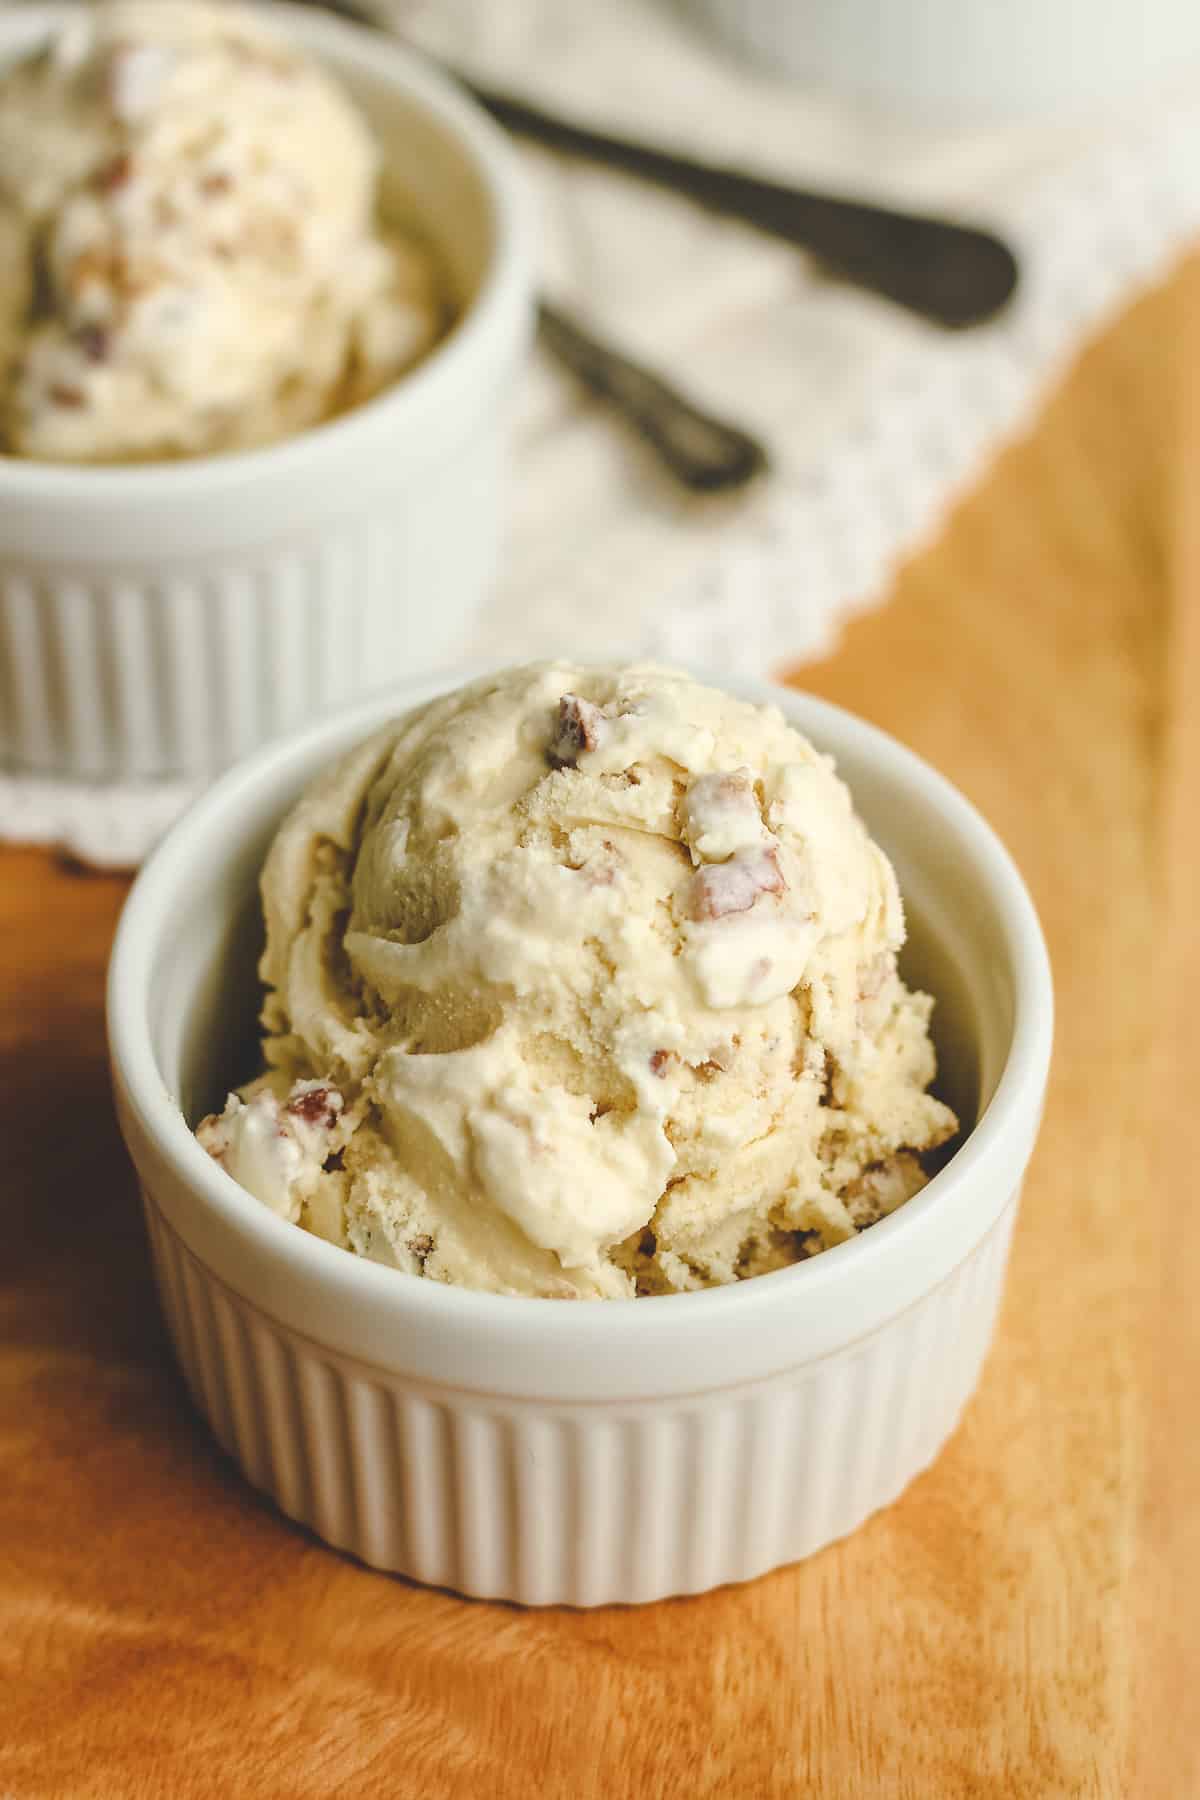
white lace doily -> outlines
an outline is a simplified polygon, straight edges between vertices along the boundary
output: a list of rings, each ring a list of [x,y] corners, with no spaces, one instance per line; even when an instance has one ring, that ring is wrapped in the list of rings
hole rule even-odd
[[[620,424],[539,358],[529,373],[517,430],[509,542],[496,598],[468,654],[513,658],[549,652],[645,654],[758,673],[827,650],[842,620],[879,599],[897,563],[936,529],[948,506],[1029,415],[1066,360],[1109,314],[1164,271],[1200,228],[1200,70],[1181,75],[1173,90],[1091,125],[967,129],[909,125],[772,82],[727,60],[657,0],[396,0],[377,0],[377,12],[468,70],[574,117],[792,179],[954,212],[997,226],[1019,250],[1024,278],[1016,301],[1000,322],[964,335],[946,335],[878,301],[821,279],[794,249],[608,171],[531,149],[523,151],[535,191],[547,289],[714,407],[744,421],[771,443],[774,473],[740,501],[689,500],[675,493]],[[191,792],[181,785],[81,786],[0,776],[0,838],[59,843],[88,861],[119,866],[137,861]]]

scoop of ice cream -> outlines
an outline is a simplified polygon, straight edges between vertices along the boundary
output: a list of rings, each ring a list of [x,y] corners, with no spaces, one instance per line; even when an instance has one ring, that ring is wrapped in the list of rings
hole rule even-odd
[[[277,1113],[317,1081],[339,1094],[337,1153],[315,1145],[304,1174],[246,1181],[266,1203],[355,1251],[432,1278],[514,1294],[615,1297],[701,1287],[780,1267],[853,1235],[905,1201],[926,1180],[918,1156],[953,1133],[954,1115],[926,1091],[935,1071],[927,997],[907,990],[895,969],[905,924],[892,866],[864,829],[834,768],[772,707],[754,706],[660,669],[534,666],[497,674],[391,724],[312,785],[280,830],[264,871],[267,1076],[228,1107],[220,1128],[239,1132],[266,1090]]]
[[[0,288],[0,360],[5,448],[28,458],[107,461],[194,455],[270,442],[370,396],[430,347],[445,322],[437,269],[428,249],[380,226],[378,152],[366,124],[336,82],[248,10],[214,0],[103,0],[72,15],[41,53],[9,73],[0,86],[0,241],[6,270]]]

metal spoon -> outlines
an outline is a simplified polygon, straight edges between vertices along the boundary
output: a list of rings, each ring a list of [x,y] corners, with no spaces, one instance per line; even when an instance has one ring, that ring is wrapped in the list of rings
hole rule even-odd
[[[734,217],[809,251],[841,279],[874,292],[944,327],[961,328],[986,322],[1005,307],[1015,291],[1020,274],[1013,250],[990,232],[948,220],[800,188],[702,162],[570,123],[512,96],[486,88],[450,71],[484,108],[513,132],[680,192],[714,212]]]
[[[597,395],[611,403],[652,448],[669,471],[687,488],[698,493],[727,492],[744,485],[769,466],[764,445],[744,430],[702,410],[661,377],[584,330],[575,319],[542,300],[538,309],[539,338],[542,345]]]

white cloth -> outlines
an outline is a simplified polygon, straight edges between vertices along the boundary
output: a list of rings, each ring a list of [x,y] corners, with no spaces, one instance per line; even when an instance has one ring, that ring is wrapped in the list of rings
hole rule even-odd
[[[510,659],[549,652],[649,654],[724,670],[771,671],[827,650],[845,618],[880,599],[898,562],[935,532],[948,507],[1030,414],[1067,360],[1107,317],[1165,269],[1200,229],[1200,70],[1180,71],[1170,89],[1090,124],[968,128],[906,123],[775,82],[726,58],[670,6],[645,0],[376,0],[376,11],[421,43],[497,86],[538,99],[564,115],[798,182],[954,213],[996,227],[1018,248],[1024,276],[1016,302],[998,322],[965,334],[945,334],[876,299],[823,279],[795,249],[627,177],[536,149],[522,150],[533,183],[547,290],[717,410],[743,421],[771,443],[774,474],[740,499],[692,500],[675,491],[621,424],[542,358],[530,370],[520,416],[508,546],[497,594],[469,653]],[[81,787],[0,777],[0,836],[56,842],[100,864],[136,861],[188,794],[183,786]]]

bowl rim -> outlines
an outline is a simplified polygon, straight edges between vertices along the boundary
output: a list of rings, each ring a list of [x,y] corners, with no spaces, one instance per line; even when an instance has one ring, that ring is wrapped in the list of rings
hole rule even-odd
[[[414,705],[505,666],[492,660],[405,681],[275,741],[229,769],[173,826],[135,879],[118,923],[109,966],[106,999],[110,1054],[117,1085],[147,1141],[175,1180],[260,1257],[295,1270],[346,1305],[369,1302],[439,1334],[464,1326],[500,1335],[535,1332],[538,1341],[600,1351],[634,1322],[641,1341],[729,1322],[729,1314],[772,1297],[810,1301],[885,1264],[919,1227],[951,1209],[990,1164],[1012,1164],[1015,1188],[1040,1118],[1053,1038],[1053,990],[1049,959],[1036,910],[1010,854],[973,805],[942,774],[882,730],[824,699],[768,682],[723,678],[701,669],[687,672],[738,697],[775,706],[822,749],[825,725],[835,737],[854,737],[864,753],[887,760],[892,770],[965,840],[1004,929],[1011,970],[1013,1015],[1011,1039],[993,1093],[966,1141],[920,1193],[868,1232],[799,1264],[740,1283],[679,1294],[640,1297],[633,1306],[565,1306],[541,1297],[494,1294],[428,1281],[366,1261],[274,1215],[239,1186],[198,1144],[155,1059],[147,1001],[159,946],[170,929],[170,896],[214,826],[262,787],[302,764],[310,781],[321,765]],[[974,1240],[983,1238],[993,1216],[981,1214]]]
[[[111,465],[43,461],[0,453],[0,502],[48,503],[86,501],[137,508],[174,501],[202,500],[212,491],[268,478],[288,479],[310,456],[350,454],[379,430],[403,430],[405,415],[437,408],[455,381],[474,379],[478,362],[498,323],[525,304],[531,258],[527,206],[515,154],[504,133],[453,79],[390,35],[289,0],[251,0],[253,5],[308,50],[387,81],[405,101],[424,113],[468,155],[489,210],[493,244],[478,289],[446,335],[413,368],[376,395],[347,412],[260,447],[178,459]],[[0,59],[14,45],[50,28],[71,10],[66,0],[41,0],[0,15]]]

